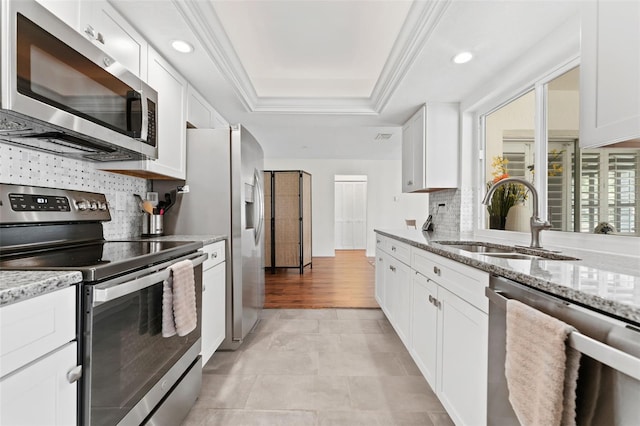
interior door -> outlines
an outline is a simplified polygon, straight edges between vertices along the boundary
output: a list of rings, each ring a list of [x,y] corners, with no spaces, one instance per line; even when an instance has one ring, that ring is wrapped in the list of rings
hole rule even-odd
[[[366,201],[367,181],[335,181],[335,249],[366,249],[366,218],[367,206]]]

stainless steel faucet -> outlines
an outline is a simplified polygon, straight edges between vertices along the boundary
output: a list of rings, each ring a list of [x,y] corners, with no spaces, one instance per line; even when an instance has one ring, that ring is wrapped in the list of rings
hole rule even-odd
[[[530,225],[531,239],[530,248],[543,248],[540,244],[540,231],[551,228],[551,224],[547,221],[543,221],[539,218],[538,195],[536,188],[531,183],[524,179],[516,177],[510,177],[501,180],[492,185],[488,190],[482,202],[485,205],[490,205],[493,194],[497,188],[505,184],[514,183],[518,183],[524,185],[531,191],[533,214],[530,219]]]

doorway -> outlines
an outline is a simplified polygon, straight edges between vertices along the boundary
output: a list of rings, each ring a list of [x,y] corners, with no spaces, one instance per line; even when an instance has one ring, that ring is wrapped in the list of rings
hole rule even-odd
[[[335,189],[334,193],[335,199],[335,215],[334,219],[335,233],[334,245],[336,250],[361,250],[366,249],[366,225],[367,203],[367,175],[335,175]]]

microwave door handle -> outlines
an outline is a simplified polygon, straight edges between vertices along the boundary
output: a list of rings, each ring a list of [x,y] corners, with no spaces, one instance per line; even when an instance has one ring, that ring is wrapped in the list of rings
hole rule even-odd
[[[161,271],[122,283],[111,284],[102,288],[98,285],[94,286],[93,297],[93,306],[96,306],[102,303],[111,301],[118,298],[135,292],[165,280],[169,277],[170,273],[169,269],[163,269]],[[192,260],[193,266],[197,266],[204,262],[209,257],[206,253]]]

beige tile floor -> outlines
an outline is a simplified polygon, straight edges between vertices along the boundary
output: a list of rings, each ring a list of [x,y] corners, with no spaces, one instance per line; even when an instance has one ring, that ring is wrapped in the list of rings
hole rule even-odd
[[[216,352],[203,370],[203,382],[200,396],[182,426],[241,425],[290,425],[294,426],[319,425],[452,425],[451,420],[421,374],[391,326],[379,309],[269,309],[263,311],[259,322],[240,349],[234,352]]]

